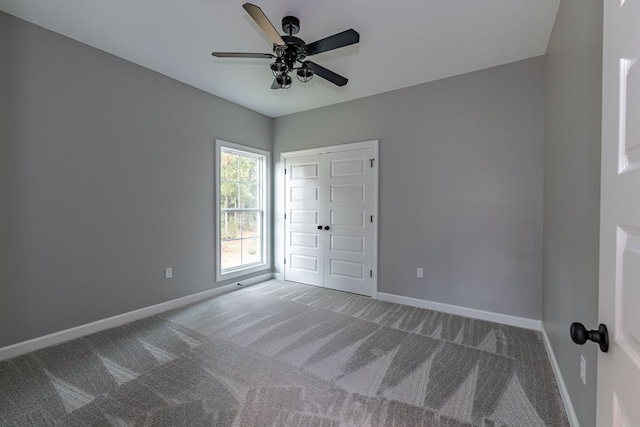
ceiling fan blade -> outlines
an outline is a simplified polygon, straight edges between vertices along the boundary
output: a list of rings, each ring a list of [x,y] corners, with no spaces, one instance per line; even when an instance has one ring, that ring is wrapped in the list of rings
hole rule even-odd
[[[350,29],[306,45],[305,49],[308,55],[313,55],[339,48],[355,44],[359,42],[359,33],[352,29]]]
[[[265,53],[252,53],[230,52],[212,52],[212,56],[223,58],[227,57],[232,58],[263,58],[268,59],[275,58],[275,56],[271,54]]]
[[[342,86],[347,85],[348,79],[338,74],[311,61],[305,61],[304,63],[312,69],[315,74],[321,77],[338,86]]]
[[[281,89],[281,87],[278,83],[276,79],[274,79],[272,84],[270,88],[275,90],[276,89]]]
[[[267,36],[271,42],[277,45],[283,46],[286,44],[275,28],[263,12],[260,7],[254,5],[249,3],[244,3],[243,7],[247,12],[254,20]]]

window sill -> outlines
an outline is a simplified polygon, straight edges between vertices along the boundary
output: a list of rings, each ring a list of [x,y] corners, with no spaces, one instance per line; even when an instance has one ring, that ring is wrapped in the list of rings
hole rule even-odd
[[[267,270],[269,267],[267,263],[263,263],[259,264],[224,272],[218,271],[216,275],[217,281],[222,281],[236,278],[242,276]]]

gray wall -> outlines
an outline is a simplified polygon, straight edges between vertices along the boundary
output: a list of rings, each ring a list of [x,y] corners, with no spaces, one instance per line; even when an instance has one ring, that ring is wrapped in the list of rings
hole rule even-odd
[[[545,174],[544,197],[544,265],[542,319],[579,420],[581,427],[595,426],[597,345],[579,346],[572,343],[568,333],[570,324],[576,320],[594,329],[598,321],[599,204],[600,174],[602,34],[602,0],[562,0],[547,51],[545,75],[546,87]],[[583,385],[580,379],[579,355],[584,354],[587,364],[587,386]]]
[[[271,119],[100,51],[19,20],[0,12],[0,281],[0,347],[164,301],[206,290],[224,283],[215,283],[214,264],[213,162],[215,137],[270,150],[272,145],[272,123]],[[164,267],[174,267],[174,279],[164,280]]]
[[[394,294],[536,319],[541,319],[543,151],[544,115],[543,57],[532,59],[275,119],[274,128],[274,161],[279,162],[281,152],[374,139],[380,139],[379,186],[379,291]],[[275,254],[277,272],[282,272],[282,247],[276,243]],[[416,267],[424,267],[424,279],[416,278]],[[281,220],[276,221],[276,236],[283,235]],[[275,187],[276,201],[281,196],[280,187]]]

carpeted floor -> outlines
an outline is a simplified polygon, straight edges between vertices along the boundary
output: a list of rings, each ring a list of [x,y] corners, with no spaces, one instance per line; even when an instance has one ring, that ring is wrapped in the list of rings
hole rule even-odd
[[[365,297],[285,282],[271,281],[0,363],[0,425],[5,426],[290,426],[569,426],[540,333],[538,332],[374,300]]]

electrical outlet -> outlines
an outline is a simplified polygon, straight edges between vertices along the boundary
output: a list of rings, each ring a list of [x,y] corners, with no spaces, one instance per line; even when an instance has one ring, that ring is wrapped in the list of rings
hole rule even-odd
[[[165,279],[171,279],[173,275],[172,268],[165,268]]]
[[[417,277],[419,278],[423,278],[423,268],[417,268]]]
[[[580,355],[580,377],[584,385],[585,384],[586,386],[586,362],[583,356],[584,355]]]

